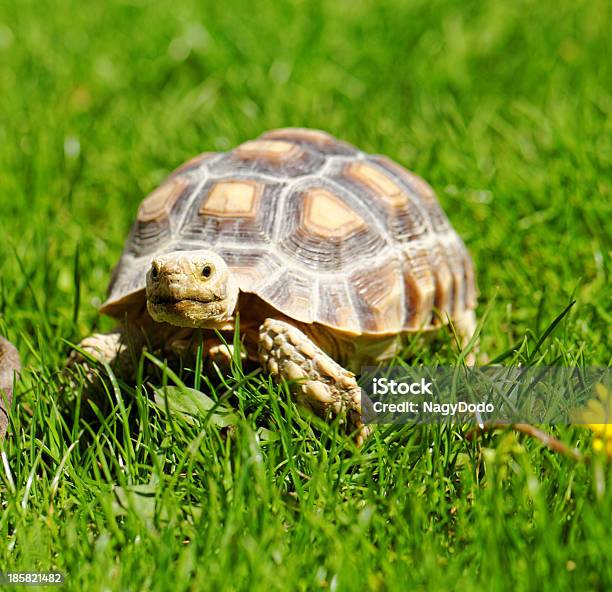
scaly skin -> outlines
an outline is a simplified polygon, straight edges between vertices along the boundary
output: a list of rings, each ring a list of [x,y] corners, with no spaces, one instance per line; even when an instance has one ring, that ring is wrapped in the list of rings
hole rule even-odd
[[[362,445],[371,430],[362,422],[362,393],[353,373],[347,371],[322,350],[306,335],[296,327],[286,322],[274,319],[267,319],[260,328],[259,351],[260,365],[274,376],[295,382],[294,390],[299,403],[311,409],[318,415],[324,418],[330,415],[338,415],[346,413],[348,432],[354,432],[357,445]]]
[[[12,399],[14,377],[19,374],[21,368],[20,355],[12,344],[2,337],[0,337],[0,439],[4,439],[8,424],[8,414],[7,410],[10,406]]]

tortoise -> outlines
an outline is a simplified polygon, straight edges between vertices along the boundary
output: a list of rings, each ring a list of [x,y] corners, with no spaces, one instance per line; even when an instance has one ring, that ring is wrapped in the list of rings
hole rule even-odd
[[[4,439],[8,425],[8,410],[12,401],[13,383],[14,379],[19,373],[21,367],[19,354],[15,347],[8,341],[4,338],[0,336],[0,440]]]
[[[127,343],[140,347],[145,343],[179,351],[197,328],[204,330],[204,344],[211,359],[219,359],[224,349],[214,331],[233,331],[237,317],[246,355],[274,377],[291,381],[297,401],[323,416],[341,413],[360,441],[367,432],[361,420],[360,392],[354,373],[361,365],[393,357],[407,333],[434,331],[451,320],[464,341],[470,339],[475,329],[476,294],[472,261],[465,245],[449,223],[432,189],[424,180],[384,156],[372,156],[322,131],[302,128],[284,128],[268,132],[225,153],[205,152],[182,165],[142,202],[119,262],[111,276],[108,297],[99,310],[123,322],[117,330],[84,339],[79,349],[109,363],[129,357]]]

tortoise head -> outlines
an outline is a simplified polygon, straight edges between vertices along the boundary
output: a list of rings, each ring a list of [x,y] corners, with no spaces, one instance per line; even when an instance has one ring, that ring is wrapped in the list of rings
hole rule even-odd
[[[231,272],[222,257],[211,251],[205,250],[196,251],[180,251],[154,258],[146,277],[146,286],[147,308],[153,319],[159,322],[167,322],[176,326],[198,328],[213,328],[232,318],[238,297],[238,289]]]

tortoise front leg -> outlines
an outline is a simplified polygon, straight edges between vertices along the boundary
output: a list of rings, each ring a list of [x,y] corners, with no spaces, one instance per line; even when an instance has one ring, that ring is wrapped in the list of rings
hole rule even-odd
[[[299,403],[311,409],[320,416],[326,418],[331,414],[336,415],[346,412],[348,430],[355,433],[356,443],[360,446],[369,434],[369,428],[362,422],[361,390],[353,374],[342,367],[316,345],[307,335],[291,324],[274,319],[266,319],[259,331],[259,360],[262,367],[270,372],[273,376],[296,382],[295,389],[296,398]]]
[[[19,373],[21,366],[20,357],[16,349],[12,344],[2,337],[0,337],[0,440],[4,439],[8,425],[8,410],[11,406],[13,387],[13,380]]]

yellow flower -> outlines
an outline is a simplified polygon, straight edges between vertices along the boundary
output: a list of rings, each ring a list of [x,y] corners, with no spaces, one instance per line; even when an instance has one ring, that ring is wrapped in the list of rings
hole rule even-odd
[[[606,455],[610,458],[612,458],[612,439],[609,438],[605,440],[599,438],[595,438],[593,442],[593,448],[596,452],[605,451]]]
[[[598,383],[595,388],[596,390],[596,396],[587,402],[586,406],[576,411],[573,415],[573,421],[579,424],[584,424],[594,432],[595,436],[593,443],[593,449],[598,452],[603,451],[610,458],[612,458],[612,391],[607,390],[602,383]]]

